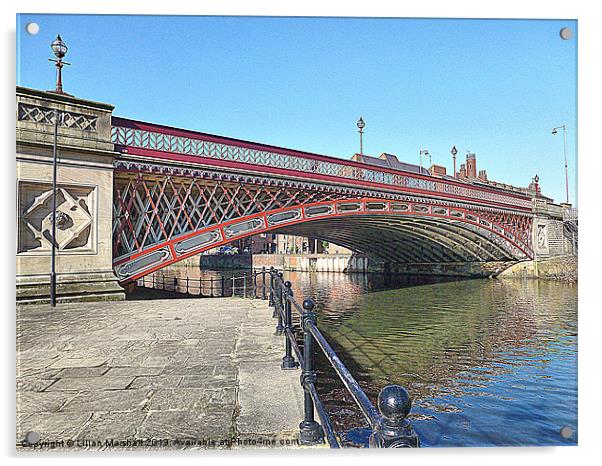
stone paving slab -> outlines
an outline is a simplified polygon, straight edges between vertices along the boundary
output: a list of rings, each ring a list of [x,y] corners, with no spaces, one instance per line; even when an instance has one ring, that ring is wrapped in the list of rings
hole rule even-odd
[[[299,380],[300,370],[282,371],[279,366],[283,355],[283,336],[274,336],[275,322],[266,301],[237,298],[217,298],[61,304],[54,310],[46,305],[17,306],[17,448],[23,450],[22,442],[28,432],[38,432],[41,438],[40,443],[55,442],[56,450],[70,449],[99,450],[127,449],[286,448],[296,447],[298,425],[302,418],[303,395]]]

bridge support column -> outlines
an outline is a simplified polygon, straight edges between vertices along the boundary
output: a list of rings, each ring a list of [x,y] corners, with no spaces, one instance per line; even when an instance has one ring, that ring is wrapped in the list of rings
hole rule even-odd
[[[17,87],[16,141],[17,215],[16,260],[17,302],[49,302],[52,243],[53,152],[55,119],[58,114],[57,136],[56,255],[57,298],[59,302],[89,300],[124,300],[124,292],[112,271],[112,238],[113,158],[116,154],[111,143],[111,105],[89,101],[70,96]]]

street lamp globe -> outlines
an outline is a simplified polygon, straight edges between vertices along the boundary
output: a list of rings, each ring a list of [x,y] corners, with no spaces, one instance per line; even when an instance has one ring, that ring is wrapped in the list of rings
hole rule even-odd
[[[555,135],[557,134],[557,130],[555,127],[552,131],[552,134]]]
[[[361,130],[365,127],[365,123],[362,116],[360,118],[357,123],[357,127]]]
[[[55,56],[60,60],[65,57],[66,53],[67,53],[68,49],[67,45],[64,42],[59,34],[55,40],[51,43],[51,48]]]

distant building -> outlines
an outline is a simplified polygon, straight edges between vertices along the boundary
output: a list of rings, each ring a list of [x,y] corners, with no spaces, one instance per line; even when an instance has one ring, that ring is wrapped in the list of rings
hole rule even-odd
[[[508,184],[489,180],[486,170],[477,170],[477,160],[475,152],[466,154],[466,162],[460,165],[460,170],[451,176],[447,174],[446,168],[444,166],[433,164],[428,170],[417,165],[399,161],[396,155],[384,153],[377,157],[359,154],[354,154],[351,160],[357,162],[375,166],[430,176],[441,177],[448,179],[455,179],[459,181],[484,186],[498,190],[508,192],[512,192],[548,200],[552,203],[552,199],[542,195],[539,186],[538,180],[533,179],[531,184],[527,187],[518,187]]]
[[[438,176],[442,177],[446,176],[446,168],[440,165],[436,165],[434,164],[430,167],[429,171],[432,176]]]
[[[309,238],[300,236],[279,234],[276,239],[276,253],[281,254],[318,254],[324,252],[326,242],[318,239],[309,237]]]

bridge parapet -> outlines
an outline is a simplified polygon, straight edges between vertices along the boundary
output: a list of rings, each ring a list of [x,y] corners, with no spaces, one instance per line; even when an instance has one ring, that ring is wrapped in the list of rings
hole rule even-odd
[[[148,157],[158,161],[217,166],[225,169],[285,176],[292,179],[297,178],[308,179],[358,187],[367,187],[411,194],[425,195],[446,199],[453,199],[529,212],[533,206],[530,197],[496,188],[489,188],[440,177],[423,175],[386,168],[379,168],[352,161],[202,133],[114,117],[112,132],[112,140],[125,158],[129,155]]]
[[[548,201],[544,199],[534,198],[533,201],[533,211],[536,215],[545,216],[551,218],[559,219],[563,219],[564,216],[567,209],[571,209],[570,205],[564,204],[556,204]]]

